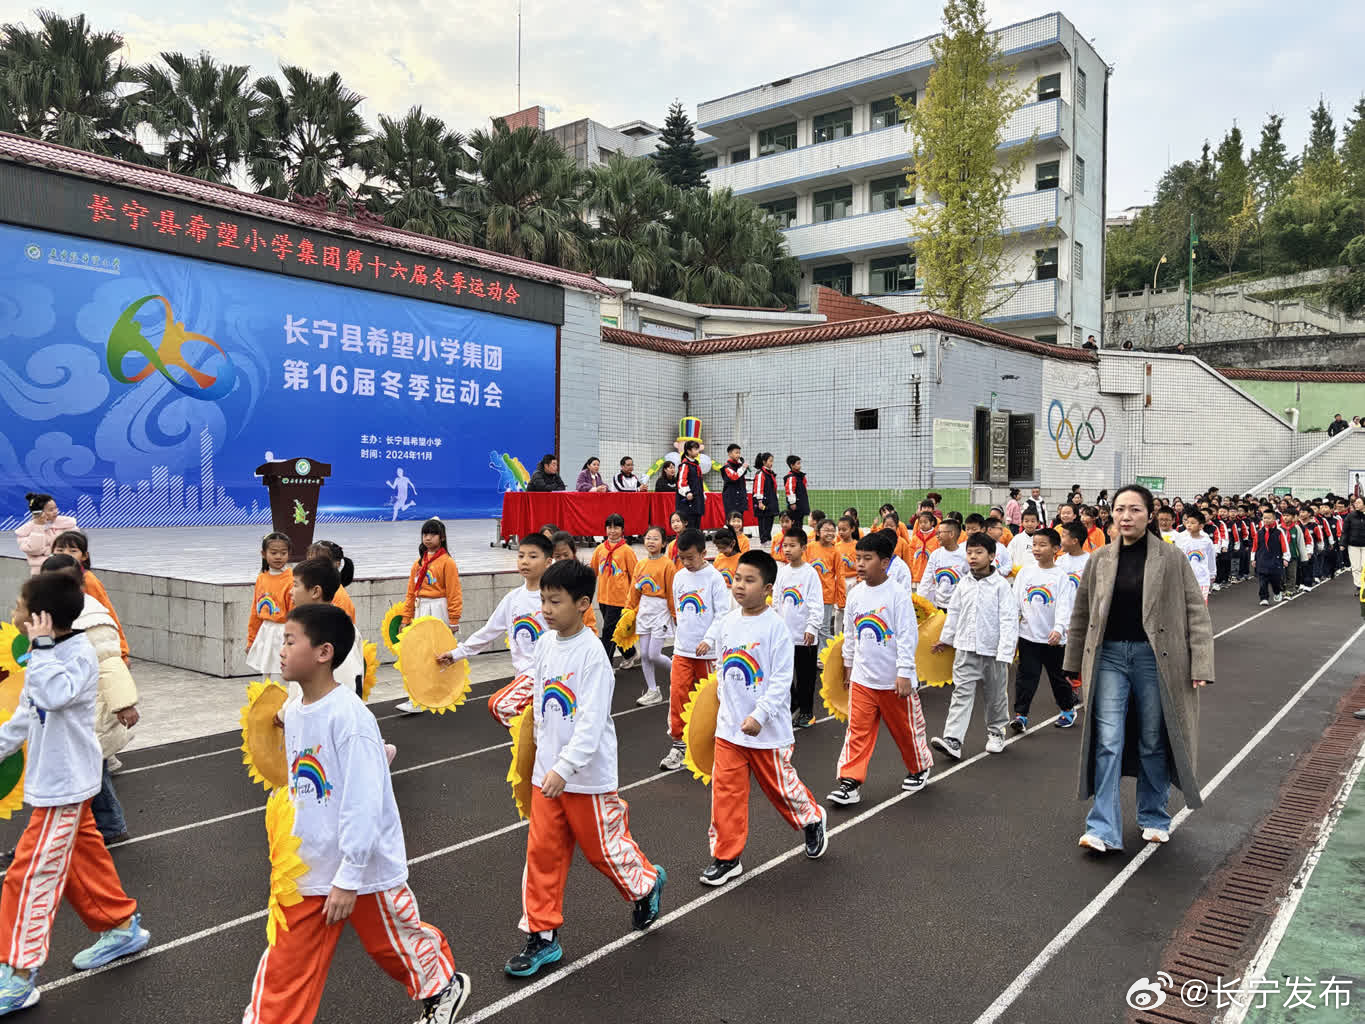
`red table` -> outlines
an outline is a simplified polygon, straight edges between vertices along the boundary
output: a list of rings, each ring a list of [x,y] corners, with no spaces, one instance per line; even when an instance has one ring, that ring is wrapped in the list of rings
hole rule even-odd
[[[605,518],[612,513],[620,513],[626,521],[626,536],[641,536],[650,525],[666,526],[677,505],[674,492],[563,492],[507,492],[504,496],[500,533],[503,539],[529,535],[550,522],[576,536],[603,536]],[[718,528],[726,523],[721,493],[706,493],[702,527],[709,530]],[[757,525],[751,512],[746,512],[745,525]]]

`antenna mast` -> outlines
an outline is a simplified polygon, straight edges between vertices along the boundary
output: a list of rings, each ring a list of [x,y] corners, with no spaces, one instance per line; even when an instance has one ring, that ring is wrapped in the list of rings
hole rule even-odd
[[[522,47],[521,43],[522,33],[522,0],[518,0],[517,17],[517,48],[516,77],[517,109],[521,110],[521,53]]]

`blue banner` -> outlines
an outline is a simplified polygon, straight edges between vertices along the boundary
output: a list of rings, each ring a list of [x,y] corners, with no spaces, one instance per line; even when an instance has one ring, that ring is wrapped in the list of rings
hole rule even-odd
[[[519,471],[553,448],[555,407],[555,328],[549,325],[0,224],[0,513],[0,525],[11,527],[27,518],[25,492],[48,492],[85,527],[270,522],[267,494],[253,470],[266,460],[304,457],[333,466],[320,495],[319,522],[494,516]]]

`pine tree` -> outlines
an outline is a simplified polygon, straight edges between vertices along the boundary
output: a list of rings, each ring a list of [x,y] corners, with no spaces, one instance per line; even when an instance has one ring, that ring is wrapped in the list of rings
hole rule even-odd
[[[1316,202],[1344,192],[1346,188],[1346,175],[1336,149],[1337,132],[1329,109],[1320,97],[1319,105],[1310,113],[1311,126],[1308,143],[1304,152],[1301,169],[1294,182],[1294,191]]]
[[[1217,219],[1224,221],[1242,211],[1249,183],[1249,172],[1243,156],[1243,138],[1239,128],[1235,124],[1224,137],[1214,154],[1215,169],[1215,186],[1217,194],[1216,213]]]
[[[902,103],[901,112],[913,140],[910,154],[911,174],[928,201],[917,206],[909,220],[924,299],[929,308],[961,319],[979,321],[1009,300],[1018,288],[995,288],[998,281],[1009,278],[1013,262],[1005,253],[1006,212],[1005,202],[1033,150],[1032,142],[998,153],[1008,119],[1029,99],[1031,88],[1014,84],[1013,68],[1002,65],[998,43],[987,27],[983,0],[947,0],[943,13],[944,32],[930,45],[935,63],[918,104]]]
[[[1336,129],[1329,109],[1320,96],[1319,104],[1310,114],[1311,123],[1309,139],[1303,155],[1303,164],[1317,163],[1334,156],[1336,148]]]
[[[661,143],[654,156],[660,172],[669,183],[680,189],[706,189],[708,183],[705,175],[703,154],[695,141],[693,126],[680,102],[676,101],[670,106],[661,135]]]
[[[1284,195],[1297,170],[1298,158],[1290,158],[1282,138],[1283,118],[1278,115],[1270,114],[1261,130],[1260,145],[1251,152],[1248,168],[1253,186],[1256,190],[1263,209],[1275,206]]]
[[[1352,117],[1345,122],[1340,157],[1346,176],[1349,190],[1355,197],[1365,200],[1365,96],[1356,103]]]

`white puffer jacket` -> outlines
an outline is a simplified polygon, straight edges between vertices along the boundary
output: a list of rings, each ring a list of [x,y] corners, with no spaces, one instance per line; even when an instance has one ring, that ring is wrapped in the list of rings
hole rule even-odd
[[[95,729],[103,757],[107,758],[115,754],[128,743],[132,733],[116,718],[116,712],[136,705],[139,701],[136,685],[122,657],[117,626],[105,606],[87,594],[82,613],[72,627],[83,631],[94,648],[99,664],[99,682],[95,713]]]

